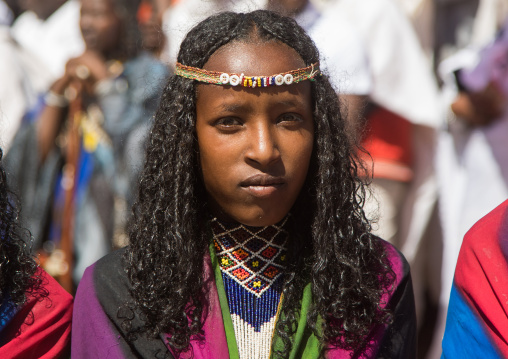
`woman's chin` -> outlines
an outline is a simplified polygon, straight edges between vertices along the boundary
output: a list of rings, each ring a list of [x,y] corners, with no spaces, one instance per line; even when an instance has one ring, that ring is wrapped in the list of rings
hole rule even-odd
[[[288,213],[282,213],[278,212],[273,214],[273,211],[267,211],[259,210],[252,213],[246,214],[239,216],[234,216],[233,219],[238,222],[244,225],[252,227],[263,227],[273,225],[279,223]]]

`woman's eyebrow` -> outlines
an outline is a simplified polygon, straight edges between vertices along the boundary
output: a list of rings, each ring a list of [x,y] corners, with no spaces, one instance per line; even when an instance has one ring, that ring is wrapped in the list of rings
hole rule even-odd
[[[277,105],[281,105],[285,107],[299,107],[297,108],[305,107],[305,103],[302,101],[298,99],[285,99],[283,100],[277,101]]]
[[[249,110],[250,106],[248,104],[230,103],[220,103],[216,108],[221,111],[226,112],[238,112],[245,111]]]

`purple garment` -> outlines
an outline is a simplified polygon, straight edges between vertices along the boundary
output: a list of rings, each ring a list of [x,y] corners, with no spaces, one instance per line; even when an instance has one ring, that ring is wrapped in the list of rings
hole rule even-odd
[[[143,323],[133,305],[133,299],[130,294],[131,287],[124,269],[123,258],[124,250],[119,250],[103,258],[86,270],[76,293],[73,318],[71,358],[173,358],[161,339],[149,337],[145,334],[133,336],[128,335],[130,327],[134,330],[139,329]]]
[[[73,314],[73,323],[79,323],[79,325],[73,325],[72,334],[72,358],[120,358],[124,357],[120,346],[120,336],[112,325],[106,314],[102,309],[96,294],[93,279],[95,264],[86,269],[75,297],[80,300],[76,302],[77,309]]]

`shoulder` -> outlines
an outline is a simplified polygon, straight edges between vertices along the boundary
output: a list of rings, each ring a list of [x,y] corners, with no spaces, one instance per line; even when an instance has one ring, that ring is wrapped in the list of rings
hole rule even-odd
[[[508,323],[506,315],[508,308],[508,303],[504,300],[508,286],[508,249],[506,244],[508,239],[508,201],[507,200],[477,222],[465,235],[456,266],[454,280],[451,292],[443,343],[443,357],[450,358],[470,356],[499,357],[508,357]]]
[[[378,244],[385,254],[386,262],[394,274],[394,277],[389,276],[383,280],[384,293],[382,294],[380,306],[394,311],[396,317],[403,313],[404,320],[415,321],[415,308],[412,282],[409,264],[401,252],[388,242],[377,237],[373,237],[378,241]],[[406,324],[411,325],[411,323]]]
[[[72,296],[67,292],[50,276],[41,268],[36,273],[42,280],[42,285],[40,289],[27,296],[27,302],[22,306],[6,328],[2,333],[2,341],[8,340],[0,349],[0,357],[31,357],[50,358],[59,357],[68,353],[70,347],[73,300]],[[13,333],[12,337],[7,333]]]
[[[491,246],[497,244],[499,240],[508,235],[508,200],[501,204],[473,225],[470,230],[466,234],[462,246],[463,250],[476,252],[486,247],[484,245]]]
[[[104,257],[86,270],[78,288],[73,319],[72,352],[72,357],[91,357],[138,358],[171,357],[162,339],[149,337],[147,333],[141,330],[144,322],[131,294],[131,286],[126,271],[126,266],[123,259],[126,248],[115,251]]]
[[[374,237],[380,246],[384,251],[386,255],[386,258],[390,267],[393,271],[396,277],[396,286],[400,285],[402,281],[410,275],[410,268],[408,263],[406,259],[402,253],[394,246],[390,243],[378,237]]]
[[[58,332],[62,331],[70,340],[70,332],[73,308],[73,298],[58,282],[42,269],[38,269],[37,273],[42,279],[43,290],[47,292],[48,296],[42,299],[37,296],[30,298],[30,301],[35,301],[35,304],[33,308],[34,322],[36,325],[38,321],[41,326],[45,326],[51,328],[53,328],[52,331]]]
[[[30,310],[33,315],[33,325],[25,322],[21,328],[21,333],[25,330],[31,330],[30,326],[41,327],[50,327],[54,325],[68,327],[70,332],[70,326],[72,317],[73,303],[73,299],[72,295],[62,288],[60,284],[41,268],[38,268],[35,275],[41,278],[41,287],[33,292],[27,295],[27,302],[21,310],[21,312],[25,310]]]
[[[382,249],[383,248],[389,265],[395,275],[395,279],[385,283],[385,291],[382,296],[380,303],[381,307],[386,308],[392,313],[392,319],[389,325],[378,327],[377,334],[379,339],[377,357],[384,358],[416,358],[416,339],[417,335],[416,324],[416,316],[412,282],[408,263],[400,251],[399,251],[391,244],[381,239],[375,237]]]
[[[118,358],[124,356],[119,354],[124,351],[124,346],[118,329],[121,323],[116,323],[118,310],[124,300],[129,300],[125,295],[128,291],[126,284],[127,280],[121,269],[123,249],[107,255],[91,266],[87,268],[79,284],[75,299],[73,318],[72,343],[72,357],[102,357],[105,352],[118,354]],[[102,347],[98,346],[90,347],[90,342],[100,343]]]
[[[44,288],[48,293],[48,298],[51,300],[53,309],[62,309],[70,313],[72,312],[73,296],[61,287],[61,286],[57,281],[41,268],[39,268],[37,273],[42,279],[42,283]]]
[[[114,251],[106,255],[97,261],[94,266],[94,273],[98,274],[102,274],[106,271],[110,275],[121,275],[123,272],[124,261],[123,257],[128,247],[125,247]]]
[[[471,275],[478,278],[481,273],[488,277],[500,272],[501,269],[508,271],[508,249],[506,245],[508,238],[508,201],[505,201],[477,222],[465,235],[460,251],[455,274],[455,283],[460,287],[467,287],[470,281]]]
[[[93,265],[87,268],[79,286],[81,290],[78,289],[77,297],[82,295],[89,291],[101,301],[107,298],[111,299],[116,298],[121,298],[122,295],[129,292],[129,283],[125,269],[123,257],[126,249],[122,248],[111,253],[103,257]],[[117,293],[122,293],[118,295]]]
[[[83,320],[85,321],[89,320],[90,312],[97,313],[98,317],[103,315],[99,313],[105,313],[109,316],[116,316],[116,312],[121,305],[130,299],[130,287],[129,283],[123,262],[123,254],[126,249],[120,249],[105,256],[86,269],[80,282],[76,293],[74,315],[74,322]]]

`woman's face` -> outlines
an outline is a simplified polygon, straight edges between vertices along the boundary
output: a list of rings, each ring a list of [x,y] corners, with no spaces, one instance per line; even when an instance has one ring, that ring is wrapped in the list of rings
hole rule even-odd
[[[277,223],[288,213],[296,200],[306,179],[313,146],[313,118],[311,100],[311,88],[308,80],[297,84],[258,88],[206,85],[198,85],[196,108],[197,112],[196,129],[199,147],[200,161],[204,183],[212,210],[219,218],[232,219],[249,226],[265,226]],[[231,73],[243,73],[248,76],[262,75],[267,76],[305,67],[304,62],[293,49],[276,41],[265,43],[254,43],[234,42],[226,45],[210,57],[203,69]]]
[[[93,50],[106,54],[119,47],[121,22],[116,14],[111,0],[81,0],[81,10],[80,25],[83,38],[88,50]]]

